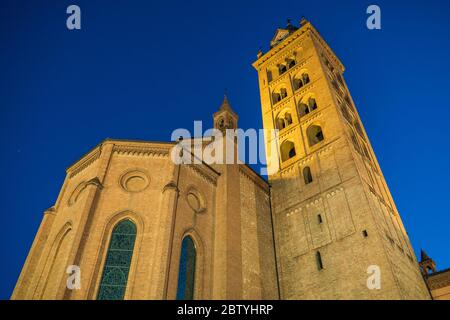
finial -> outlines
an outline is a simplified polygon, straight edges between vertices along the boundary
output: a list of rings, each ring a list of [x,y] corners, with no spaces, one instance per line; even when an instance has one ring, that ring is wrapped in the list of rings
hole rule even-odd
[[[308,22],[304,16],[302,16],[300,23],[301,27],[302,26],[304,25]]]
[[[260,46],[257,54],[257,58],[259,59],[263,54],[262,48]]]
[[[430,260],[430,259],[429,257],[423,249],[421,249],[421,261]]]

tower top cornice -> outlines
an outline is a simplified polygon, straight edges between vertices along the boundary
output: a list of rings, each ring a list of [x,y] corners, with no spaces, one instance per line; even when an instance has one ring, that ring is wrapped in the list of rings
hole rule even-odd
[[[312,37],[318,41],[322,46],[325,50],[331,59],[338,65],[342,72],[345,70],[345,67],[314,26],[308,21],[303,16],[300,22],[300,27],[290,32],[287,28],[281,29],[277,29],[275,35],[272,39],[270,49],[267,53],[263,53],[261,49],[260,49],[257,55],[257,59],[252,65],[256,70],[264,64],[270,61],[272,57],[276,56],[280,51],[282,51],[294,41],[301,37]],[[279,40],[277,44],[274,43],[278,36]],[[283,37],[283,33],[286,35]]]

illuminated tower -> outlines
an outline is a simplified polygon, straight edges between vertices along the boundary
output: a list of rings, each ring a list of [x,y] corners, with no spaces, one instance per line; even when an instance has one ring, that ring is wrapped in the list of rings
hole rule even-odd
[[[280,169],[268,178],[272,188],[272,211],[274,222],[279,279],[282,299],[429,299],[429,294],[419,270],[417,261],[398,212],[343,77],[344,66],[312,25],[303,18],[298,29],[289,23],[286,28],[277,30],[267,53],[259,52],[257,61],[253,65],[258,72],[262,108],[263,124],[266,129],[279,129],[279,136],[267,142],[266,149],[268,158],[277,159]],[[377,275],[370,266],[379,266],[381,289],[369,289],[367,283],[368,277]],[[278,154],[270,154],[270,142],[277,143]]]

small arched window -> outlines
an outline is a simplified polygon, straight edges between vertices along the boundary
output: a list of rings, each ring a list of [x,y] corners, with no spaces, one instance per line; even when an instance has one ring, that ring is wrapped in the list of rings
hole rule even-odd
[[[313,180],[310,167],[309,168],[308,166],[303,169],[303,175],[305,184],[308,184],[312,182]]]
[[[294,79],[293,83],[294,85],[294,89],[297,90],[308,84],[311,81],[307,72],[304,72],[300,74],[302,75],[297,75]]]
[[[273,103],[275,104],[276,103],[287,97],[287,90],[285,87],[281,87],[276,89],[275,89],[272,94]]]
[[[307,131],[307,135],[309,146],[311,147],[320,142],[324,140],[323,132],[321,127],[317,125],[312,125],[308,127]]]
[[[278,130],[282,130],[292,124],[292,117],[290,113],[291,112],[285,112],[284,115],[281,113],[277,116],[276,121],[276,127]]]
[[[299,106],[299,111],[300,117],[301,117],[306,115],[310,113],[308,105],[304,104],[305,103],[300,103]]]
[[[313,95],[306,99],[299,103],[299,107],[298,108],[300,117],[306,115],[315,110],[318,108],[316,100]]]
[[[294,67],[296,65],[296,61],[292,59],[293,60],[289,60],[288,65],[288,67],[289,69]]]
[[[310,112],[315,111],[313,110],[317,109],[317,104],[315,99],[311,97],[308,100],[308,104]]]
[[[281,158],[283,162],[288,160],[292,158],[296,155],[295,146],[293,142],[288,140],[287,140],[282,143],[280,148],[281,154]]]
[[[276,123],[277,129],[280,130],[284,129],[285,127],[285,123],[283,118],[277,118]]]
[[[194,300],[195,279],[196,259],[196,251],[194,242],[190,236],[186,236],[182,242],[179,268],[178,277],[178,283],[176,299],[179,300]]]
[[[127,219],[120,222],[115,226],[112,233],[101,280],[97,297],[97,300],[123,300],[127,285],[128,276],[130,268],[133,252],[136,236],[136,226],[132,221]]]
[[[287,69],[286,65],[282,64],[279,66],[279,75],[280,75],[284,74],[287,70]]]
[[[285,117],[285,122],[286,126],[288,126],[292,124],[292,117],[290,113],[288,112],[286,112]]]
[[[303,87],[303,81],[300,79],[294,79],[294,86],[295,90],[297,90]]]
[[[305,85],[309,83],[310,81],[309,75],[307,73],[303,73],[302,76],[303,85]]]

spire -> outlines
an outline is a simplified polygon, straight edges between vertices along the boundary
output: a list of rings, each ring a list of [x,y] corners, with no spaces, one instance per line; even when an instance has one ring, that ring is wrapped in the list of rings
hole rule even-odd
[[[292,32],[298,29],[298,28],[292,25],[291,20],[292,19],[287,19],[287,23],[286,30],[289,30],[287,31]]]
[[[433,273],[436,272],[436,265],[434,261],[429,257],[423,249],[421,249],[421,260],[419,263],[420,268],[423,275],[425,276]]]
[[[306,24],[307,23],[309,22],[307,20],[303,15],[300,22],[300,26],[302,26]]]
[[[224,94],[224,98],[219,110],[224,111],[229,111],[233,113],[235,112],[233,111],[229,102],[226,94]]]
[[[423,249],[421,249],[421,261],[430,260],[430,259],[429,257]]]
[[[218,111],[214,113],[213,117],[214,119],[214,127],[219,129],[224,132],[225,132],[226,129],[236,129],[237,127],[238,116],[237,115],[232,109],[227,96],[225,92],[223,101]]]

